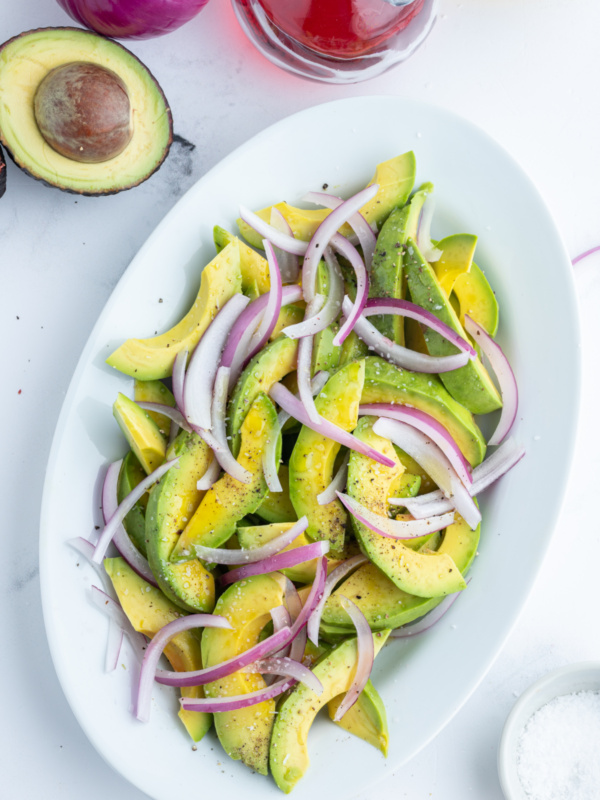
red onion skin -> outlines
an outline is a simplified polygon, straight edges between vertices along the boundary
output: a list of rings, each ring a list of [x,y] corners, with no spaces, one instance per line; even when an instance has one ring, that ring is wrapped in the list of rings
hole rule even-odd
[[[99,34],[116,38],[137,39],[145,39],[152,38],[170,33],[189,21],[199,13],[209,0],[117,0],[57,0],[58,4],[77,22]]]

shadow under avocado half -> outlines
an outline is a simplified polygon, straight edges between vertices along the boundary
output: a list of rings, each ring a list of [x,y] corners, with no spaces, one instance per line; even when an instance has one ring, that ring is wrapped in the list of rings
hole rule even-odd
[[[137,57],[117,42],[78,28],[42,28],[23,33],[0,45],[0,140],[18,166],[33,177],[65,191],[86,195],[108,195],[134,187],[149,178],[161,165],[167,156],[173,137],[171,113],[162,90],[153,76]],[[0,195],[2,192],[4,167],[0,164]]]

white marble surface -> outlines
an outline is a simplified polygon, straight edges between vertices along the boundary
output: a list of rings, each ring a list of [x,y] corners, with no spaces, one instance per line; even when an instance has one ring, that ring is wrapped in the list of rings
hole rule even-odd
[[[178,144],[159,173],[136,190],[105,199],[79,198],[39,185],[8,163],[8,191],[0,203],[1,270],[0,331],[8,359],[3,373],[2,406],[5,427],[2,490],[2,556],[0,560],[0,769],[2,798],[60,797],[64,800],[140,800],[144,796],[105,764],[84,737],[66,703],[54,673],[45,638],[40,603],[37,542],[42,485],[54,427],[75,364],[95,320],[127,264],[158,221],[197,178],[248,137],[289,113],[329,99],[365,94],[393,94],[422,99],[452,109],[478,124],[506,146],[535,179],[554,215],[572,255],[600,242],[600,115],[598,101],[600,6],[593,0],[441,0],[441,14],[429,40],[410,62],[370,83],[341,88],[310,83],[276,70],[245,42],[226,0],[213,0],[195,20],[170,36],[130,46],[160,80],[172,107],[176,133],[195,144],[193,152]],[[355,799],[372,800],[389,790],[397,798],[452,800],[501,800],[494,759],[503,722],[518,693],[547,671],[569,662],[600,658],[600,630],[597,619],[600,534],[593,513],[599,462],[600,432],[596,409],[599,386],[594,347],[600,335],[600,255],[577,267],[576,276],[584,335],[584,380],[580,432],[567,498],[542,572],[517,624],[493,668],[446,729],[411,762],[396,771],[383,766],[384,781]],[[65,14],[50,0],[11,1],[0,14],[0,40],[35,27],[70,24]],[[540,271],[540,302],[544,296],[543,265],[534,265]],[[549,363],[559,382],[561,364]]]

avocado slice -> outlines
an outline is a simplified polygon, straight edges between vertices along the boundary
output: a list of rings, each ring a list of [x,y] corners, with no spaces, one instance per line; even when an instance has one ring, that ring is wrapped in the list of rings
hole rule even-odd
[[[373,298],[404,298],[404,285],[402,263],[402,255],[404,246],[409,237],[416,237],[420,215],[427,196],[433,192],[433,185],[429,183],[423,185],[412,197],[409,203],[401,208],[397,208],[392,211],[379,232],[371,268],[369,296]],[[404,318],[399,315],[375,315],[370,320],[377,329],[391,340],[404,346]]]
[[[477,242],[477,237],[471,234],[460,233],[451,235],[437,242],[436,248],[442,252],[439,258],[432,266],[441,288],[448,298],[451,294],[455,283],[458,278],[469,273],[472,266],[473,258]]]
[[[364,554],[389,577],[396,586],[408,593],[427,598],[442,596],[464,589],[466,585],[464,579],[453,560],[448,554],[416,552],[401,541],[379,535],[351,516],[351,523],[357,539]],[[397,463],[395,468],[382,468],[379,464],[355,451],[351,452],[348,470],[347,493],[379,516],[388,516],[388,499],[396,493],[395,488],[404,468],[391,443],[373,432],[372,427],[376,418],[367,416],[362,417],[354,433],[356,437],[388,456]]]
[[[158,83],[141,61],[122,45],[112,40],[78,28],[43,28],[26,32],[12,38],[0,47],[0,139],[18,166],[34,177],[52,186],[75,193],[91,195],[111,194],[134,187],[148,178],[160,167],[167,155],[172,141],[172,119],[168,104]],[[107,160],[97,163],[86,163],[60,154],[43,136],[34,114],[35,97],[42,82],[54,70],[82,62],[108,69],[122,82],[128,95],[133,123],[131,138],[122,151]]]
[[[285,583],[283,578],[276,573],[249,577],[229,587],[221,596],[216,604],[214,613],[226,616],[233,629],[205,628],[202,637],[202,659],[205,667],[212,667],[238,655],[257,644],[264,628],[271,621],[270,610],[283,604]],[[234,711],[214,713],[214,719],[216,732],[224,749],[232,759],[241,761],[261,774],[267,774],[270,736],[275,718],[275,700],[271,700]],[[237,696],[259,690],[267,685],[260,674],[240,671],[213,683],[206,684],[204,690],[207,697]]]
[[[367,185],[378,184],[379,190],[375,197],[361,208],[361,213],[370,224],[375,224],[380,228],[387,217],[394,208],[404,205],[413,188],[416,172],[416,160],[413,152],[411,151],[377,165],[374,177]],[[310,210],[293,207],[284,201],[273,206],[280,211],[290,226],[295,238],[308,242],[319,225],[331,211],[327,209]],[[238,226],[243,237],[253,246],[262,247],[262,237],[242,220],[238,219]],[[270,223],[272,205],[257,212],[258,216]],[[346,225],[341,228],[343,235],[350,235],[351,229]]]
[[[331,699],[327,705],[329,717],[341,728],[365,741],[381,751],[383,755],[387,757],[389,738],[387,719],[384,703],[370,678],[354,705],[348,710],[340,720],[335,722],[334,718],[338,708],[344,697],[343,693]]]
[[[147,492],[134,506],[124,518],[123,525],[130,538],[138,550],[147,558],[147,551],[145,537],[145,512],[148,500]],[[118,476],[117,493],[117,500],[119,504],[147,475],[133,452],[129,451],[124,459]]]
[[[212,320],[227,301],[235,294],[241,291],[240,255],[236,243],[232,242],[213,259],[202,271],[199,291],[192,307],[180,322],[166,332],[158,336],[146,339],[128,339],[106,359],[106,363],[124,373],[140,380],[152,380],[165,378],[171,375],[174,362],[178,353],[186,349],[191,354]]]
[[[104,568],[111,580],[121,606],[135,630],[151,639],[168,623],[182,616],[182,610],[171,603],[159,589],[148,583],[136,573],[122,557],[103,559]],[[172,638],[165,646],[164,653],[175,671],[194,671],[202,668],[200,629],[183,631]],[[180,710],[178,715],[194,742],[200,741],[212,725],[212,714],[204,712]],[[203,687],[199,686],[181,688],[181,696],[195,698],[204,697]]]
[[[497,333],[499,314],[498,304],[494,293],[482,270],[473,261],[470,271],[457,277],[450,300],[456,299],[458,306],[457,312],[462,326],[464,322],[464,315],[467,314],[487,331],[493,337]]]
[[[359,338],[355,331],[351,331],[341,347],[339,366],[342,366],[354,360],[364,359],[368,356],[369,352],[368,346]]]
[[[327,505],[319,505],[317,497],[330,484],[333,477],[335,460],[340,448],[339,444],[303,425],[289,460],[289,482],[290,498],[299,519],[306,514],[310,523],[305,534],[311,541],[324,539],[330,542],[332,555],[338,555],[343,552],[347,519],[347,513],[338,498]],[[365,371],[365,361],[355,361],[344,366],[329,379],[315,401],[317,410],[323,417],[347,431],[352,431],[356,426],[358,418],[358,408],[363,387]]]
[[[278,436],[277,464],[280,458],[281,438],[277,423],[277,413],[272,401],[262,392],[254,401],[245,418],[240,430],[241,444],[237,461],[251,473],[251,481],[245,485],[226,473],[208,490],[184,529],[171,555],[171,560],[176,562],[193,558],[195,545],[218,547],[223,544],[235,533],[236,525],[243,517],[256,511],[268,491],[263,471],[262,458],[267,441],[274,436]]]
[[[297,520],[297,516],[289,496],[289,470],[286,464],[281,464],[278,471],[278,475],[282,488],[281,492],[273,493],[269,493],[264,499],[256,511],[257,514],[269,523],[280,523],[293,522]]]
[[[371,356],[365,359],[365,380],[361,403],[397,403],[415,407],[431,415],[443,425],[454,439],[465,457],[472,466],[476,466],[484,459],[486,451],[486,442],[471,413],[451,396],[436,376],[417,373],[402,369],[378,357]]]
[[[270,288],[269,267],[266,259],[233,234],[219,226],[214,226],[213,231],[213,238],[218,253],[233,241],[237,244],[240,254],[240,263],[242,290],[246,295],[252,292],[256,296],[268,292]]]
[[[197,482],[204,474],[212,459],[212,451],[197,434],[181,431],[167,451],[167,458],[180,457],[179,467],[168,471],[150,493],[146,514],[146,543],[149,564],[164,594],[175,604],[188,611],[211,612],[215,601],[215,585],[213,576],[196,558],[180,564],[171,563],[170,558],[184,528],[204,496],[204,492],[197,490]]]
[[[409,239],[404,256],[404,267],[406,271],[408,286],[413,302],[432,313],[465,339],[466,335],[452,306],[437,278],[434,270],[423,257],[413,239]],[[465,366],[440,375],[441,380],[451,396],[474,414],[485,414],[502,407],[502,400],[481,361],[477,358],[468,362]],[[458,352],[457,348],[436,332],[429,329],[423,334],[429,353],[434,356],[447,356]]]
[[[167,441],[156,423],[144,409],[120,392],[113,406],[113,414],[119,425],[129,445],[147,474],[153,472],[165,459]]]
[[[134,380],[134,400],[137,404],[139,402],[156,403],[166,405],[173,408],[177,405],[172,393],[162,381],[156,380],[144,381]],[[148,411],[149,416],[155,421],[164,437],[169,437],[171,426],[171,422],[170,418],[160,413],[153,411]]]
[[[325,706],[329,701],[350,689],[358,656],[357,638],[353,637],[334,647],[313,666],[313,671],[322,683],[324,690],[318,697],[313,690],[300,682],[279,707],[272,735],[270,753],[270,765],[273,776],[279,788],[286,793],[290,792],[305,773],[309,765],[307,739],[310,728],[319,710]],[[380,651],[389,635],[389,630],[373,634],[375,654]]]

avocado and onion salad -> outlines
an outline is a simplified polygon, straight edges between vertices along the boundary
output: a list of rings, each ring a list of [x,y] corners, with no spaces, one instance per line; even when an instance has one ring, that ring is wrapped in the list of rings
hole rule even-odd
[[[428,183],[414,191],[416,161],[412,151],[378,165],[372,183],[347,200],[319,191],[302,198],[319,209],[300,209],[282,202],[255,213],[242,206],[238,223],[242,238],[215,227],[216,257],[203,269],[198,294],[188,314],[171,330],[150,339],[128,339],[106,361],[134,379],[134,400],[120,393],[112,410],[131,448],[125,458],[109,466],[103,486],[104,528],[95,545],[78,539],[73,543],[110,577],[106,592],[94,589],[95,601],[117,621],[107,664],[116,665],[123,631],[130,637],[141,663],[134,714],[148,721],[154,681],[182,689],[180,718],[196,742],[213,724],[226,753],[262,773],[271,771],[279,787],[288,793],[307,769],[306,735],[318,710],[327,704],[332,720],[386,752],[387,730],[384,705],[370,680],[374,659],[388,637],[410,636],[429,628],[466,586],[465,575],[476,554],[482,518],[475,496],[522,459],[525,450],[508,436],[517,412],[517,385],[509,363],[493,337],[498,323],[497,301],[483,273],[473,261],[476,237],[459,233],[434,243],[429,236],[434,188]],[[496,429],[487,443],[473,416],[502,409]],[[484,353],[497,379],[498,391],[479,355]],[[163,652],[174,669],[157,667]],[[105,557],[112,541],[121,556]],[[499,446],[486,458],[487,444]]]

